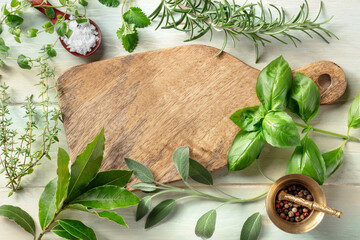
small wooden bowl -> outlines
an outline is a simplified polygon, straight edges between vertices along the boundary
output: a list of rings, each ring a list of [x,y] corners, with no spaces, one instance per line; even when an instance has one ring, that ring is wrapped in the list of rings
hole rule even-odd
[[[276,211],[275,204],[278,194],[282,189],[286,188],[291,185],[296,184],[300,185],[306,188],[310,192],[313,197],[314,201],[325,206],[326,204],[326,199],[324,194],[319,184],[311,178],[307,176],[299,174],[291,174],[280,178],[272,185],[267,196],[266,201],[266,207],[267,213],[270,219],[277,227],[286,232],[295,234],[299,234],[308,232],[315,228],[322,220],[325,213],[314,210],[312,210],[310,214],[307,218],[300,222],[293,222],[287,221],[281,218]]]

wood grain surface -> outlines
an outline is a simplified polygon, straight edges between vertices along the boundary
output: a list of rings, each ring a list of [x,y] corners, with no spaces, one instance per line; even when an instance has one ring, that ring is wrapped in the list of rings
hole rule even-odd
[[[123,158],[128,157],[141,162],[150,168],[159,182],[174,182],[180,178],[172,161],[172,154],[178,146],[190,146],[190,156],[199,161],[212,172],[226,166],[228,151],[239,129],[229,118],[232,113],[238,109],[259,104],[255,91],[256,81],[259,71],[247,65],[226,52],[219,57],[215,57],[218,49],[202,45],[188,45],[115,58],[74,67],[63,74],[58,81],[65,129],[71,157],[73,161],[104,125],[105,128],[106,146],[102,170],[126,168]],[[321,61],[296,70],[308,75],[318,84],[322,94],[322,104],[331,103],[342,95],[346,87],[345,75],[341,68],[332,62]],[[329,87],[323,89],[318,82],[319,76],[328,74],[332,81]]]

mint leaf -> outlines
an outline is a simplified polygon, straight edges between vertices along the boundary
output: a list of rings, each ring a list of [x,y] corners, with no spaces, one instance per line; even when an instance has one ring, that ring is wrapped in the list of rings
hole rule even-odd
[[[119,0],[99,0],[100,3],[108,7],[116,7],[120,4]]]
[[[125,23],[117,32],[117,34],[118,38],[122,40],[122,44],[125,50],[129,52],[132,52],[136,47],[138,43],[138,35],[135,26],[132,24],[130,24],[131,26]],[[129,27],[125,27],[125,26],[129,26]],[[133,25],[133,29],[132,27]]]
[[[132,7],[126,12],[125,12],[123,16],[125,21],[130,24],[136,24],[134,25],[138,28],[142,28],[146,27],[151,24],[151,22],[150,20],[143,12],[139,7]]]

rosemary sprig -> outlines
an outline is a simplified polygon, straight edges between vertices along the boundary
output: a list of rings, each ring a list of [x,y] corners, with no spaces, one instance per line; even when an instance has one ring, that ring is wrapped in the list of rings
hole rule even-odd
[[[160,4],[150,16],[153,21],[157,17],[161,17],[157,27],[158,29],[161,25],[163,29],[174,29],[191,34],[186,41],[191,41],[203,37],[206,33],[210,32],[210,42],[214,31],[223,32],[224,36],[224,42],[218,55],[223,51],[230,39],[235,47],[236,41],[240,41],[238,36],[243,36],[252,42],[255,48],[256,62],[259,60],[259,45],[265,46],[266,43],[270,43],[269,37],[287,45],[286,41],[280,38],[282,36],[289,39],[296,47],[298,42],[302,42],[299,38],[292,34],[293,31],[302,32],[311,38],[314,37],[310,34],[315,34],[328,43],[327,37],[329,38],[337,36],[322,26],[333,18],[332,17],[322,22],[318,21],[322,8],[322,3],[318,12],[314,19],[309,18],[310,9],[306,0],[300,8],[299,13],[289,19],[286,17],[284,9],[271,4],[267,9],[263,6],[262,2],[237,4],[234,0],[230,2],[227,0],[220,1],[204,0],[162,0]]]

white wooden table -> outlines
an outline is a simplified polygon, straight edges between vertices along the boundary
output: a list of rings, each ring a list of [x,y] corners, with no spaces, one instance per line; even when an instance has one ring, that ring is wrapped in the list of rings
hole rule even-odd
[[[296,48],[292,45],[272,44],[263,49],[260,63],[255,64],[252,45],[245,40],[233,48],[230,43],[225,50],[250,65],[260,69],[272,60],[282,54],[290,64],[293,69],[320,60],[330,60],[340,65],[345,70],[349,86],[344,96],[335,104],[321,107],[318,116],[312,121],[317,127],[342,133],[346,132],[347,111],[351,102],[360,91],[360,40],[360,1],[356,0],[339,1],[329,0],[324,3],[323,19],[334,14],[335,18],[326,26],[341,38],[338,40],[332,39],[330,46],[317,38],[311,40],[302,35],[303,43]],[[249,204],[229,205],[222,207],[218,212],[217,227],[212,239],[224,240],[239,239],[241,227],[248,216],[259,210],[263,216],[263,228],[259,239],[344,239],[348,240],[360,238],[359,218],[360,214],[360,143],[348,143],[345,148],[345,162],[338,171],[326,181],[323,187],[329,206],[342,210],[344,214],[342,220],[327,216],[315,230],[302,235],[292,235],[282,232],[271,223],[266,214],[264,200]],[[119,210],[129,225],[129,230],[110,222],[103,221],[84,213],[66,212],[66,217],[78,217],[95,230],[99,239],[157,239],[197,239],[194,233],[194,227],[197,220],[202,214],[218,205],[218,203],[204,200],[187,200],[179,205],[176,211],[165,223],[144,231],[144,221],[134,222],[135,207]],[[98,23],[103,33],[103,46],[96,55],[87,59],[76,58],[65,51],[60,44],[55,45],[59,56],[53,60],[58,76],[68,68],[79,64],[128,54],[123,49],[115,34],[121,23],[119,8],[111,9],[102,6],[94,0],[88,5],[88,16]],[[33,175],[25,178],[23,182],[24,190],[8,198],[8,189],[4,187],[6,181],[4,176],[0,176],[0,204],[10,204],[19,206],[30,213],[38,224],[38,200],[45,186],[56,174],[56,161],[44,159]],[[39,90],[33,84],[37,82],[36,71],[20,70],[14,62],[10,62],[8,67],[1,69],[2,80],[10,85],[11,101],[11,112],[17,129],[23,128],[22,111],[19,104],[30,94],[38,95]],[[213,174],[216,184],[225,191],[240,196],[252,196],[267,189],[272,183],[262,177],[254,165],[240,172],[227,173],[225,169]],[[140,52],[181,45],[186,37],[183,33],[171,30],[159,30],[154,33],[155,23],[151,27],[139,30],[140,42],[135,52]],[[284,174],[287,162],[293,149],[276,149],[266,146],[261,155],[261,164],[267,175],[277,178]],[[43,44],[53,42],[55,35],[41,35],[46,37],[27,40],[21,45],[13,41],[9,41],[9,34],[1,34],[12,49],[13,56],[17,56],[21,51],[26,55],[35,56],[38,50]],[[31,239],[30,235],[6,219],[0,218],[1,239]],[[331,150],[340,145],[342,140],[313,133],[313,137],[323,152]],[[263,0],[265,4],[273,3],[284,7],[288,13],[295,13],[302,2],[301,0]],[[46,19],[38,11],[30,10],[23,15],[31,22],[40,27]],[[133,1],[142,7],[147,14],[151,13],[160,0]],[[207,37],[194,42],[219,47],[222,43],[222,37],[217,34],[210,44]],[[61,143],[52,148],[51,155],[55,160],[55,153],[59,146],[66,148],[66,143],[64,131],[60,135]],[[309,3],[314,16],[321,1],[313,0]],[[360,130],[353,130],[351,134],[360,138]],[[58,239],[55,235],[49,234],[43,239]],[[10,1],[0,0],[0,5]]]

